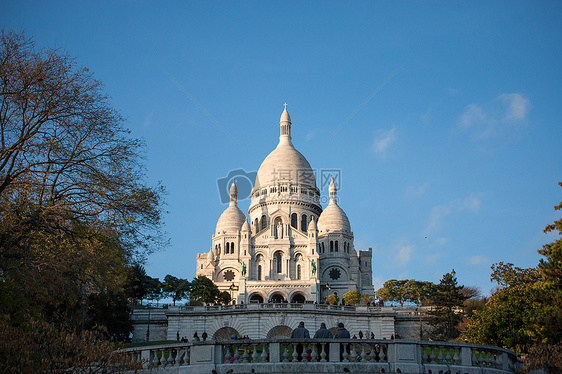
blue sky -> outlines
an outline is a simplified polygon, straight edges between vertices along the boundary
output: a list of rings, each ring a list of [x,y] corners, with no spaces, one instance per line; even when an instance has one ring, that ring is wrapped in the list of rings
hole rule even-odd
[[[103,81],[113,106],[123,114],[134,136],[146,139],[149,183],[160,181],[168,188],[166,226],[172,244],[164,251],[151,255],[146,266],[149,275],[162,278],[167,274],[191,279],[195,273],[195,255],[209,250],[216,221],[225,207],[220,200],[216,181],[239,167],[252,173],[278,144],[279,118],[285,101],[293,122],[293,142],[315,169],[342,169],[342,184],[338,197],[351,222],[356,249],[373,248],[373,273],[377,289],[385,280],[411,278],[436,282],[454,267],[460,284],[480,287],[486,295],[493,285],[489,280],[491,263],[505,261],[524,267],[535,266],[540,258],[536,250],[554,238],[542,233],[544,226],[559,217],[552,207],[562,200],[562,190],[556,183],[562,180],[562,83],[562,3],[546,1],[341,2],[331,1],[206,2],[140,1],[5,1],[0,1],[0,23],[4,29],[25,30],[42,47],[62,47]],[[247,214],[249,199],[239,203]]]

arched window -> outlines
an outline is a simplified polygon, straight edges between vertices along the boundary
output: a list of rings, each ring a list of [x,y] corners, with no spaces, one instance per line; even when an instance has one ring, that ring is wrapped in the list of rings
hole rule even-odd
[[[254,228],[255,232],[256,232],[260,231],[259,226],[258,218],[255,218],[254,224]]]
[[[325,249],[324,242],[322,242],[321,245],[322,249],[322,253],[325,253]]]
[[[275,259],[276,273],[280,274],[281,272],[282,274],[282,256],[281,252],[276,252],[274,258]]]
[[[228,254],[229,252],[229,248],[230,244],[228,241],[226,244],[225,250],[225,254]]]
[[[301,218],[301,231],[307,231],[307,217],[304,213]]]
[[[234,242],[231,242],[230,247],[230,253],[232,253],[233,255],[234,251]]]
[[[299,280],[301,279],[301,266],[299,263],[297,266],[297,273],[296,277],[298,281]]]
[[[335,244],[335,252],[336,252],[340,251],[338,249],[338,242],[336,239]]]
[[[299,228],[297,226],[298,218],[296,213],[293,213],[291,216],[291,227],[295,228],[295,229]]]
[[[330,252],[333,252],[334,248],[334,242],[332,241],[330,241]]]
[[[256,257],[256,262],[257,266],[256,270],[257,276],[257,280],[263,280],[262,277],[262,270],[263,256],[260,254],[259,253]]]
[[[267,220],[265,215],[262,215],[261,220],[261,226],[260,230],[262,230],[266,228],[267,226]]]

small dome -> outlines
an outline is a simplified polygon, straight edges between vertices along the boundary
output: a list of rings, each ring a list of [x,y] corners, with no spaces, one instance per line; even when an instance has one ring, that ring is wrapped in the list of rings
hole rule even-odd
[[[349,220],[343,209],[340,208],[337,203],[337,190],[334,182],[332,178],[329,188],[329,192],[330,198],[328,206],[322,212],[318,220],[318,229],[321,231],[338,231],[351,232]]]
[[[233,234],[241,230],[243,225],[246,221],[246,217],[242,211],[235,205],[230,205],[221,215],[218,219],[215,232],[218,234],[222,234],[224,230],[225,231],[230,234]]]
[[[241,230],[242,227],[245,222],[247,223],[246,217],[242,211],[238,208],[237,203],[237,188],[234,179],[230,189],[230,202],[228,207],[221,215],[218,220],[215,230],[216,234],[222,234],[224,231],[229,234],[234,234]]]
[[[312,218],[308,226],[308,231],[317,231],[317,227],[316,222],[314,218]]]
[[[247,221],[245,221],[242,227],[242,231],[250,231],[250,226]]]
[[[325,231],[329,230],[330,232],[337,231],[351,232],[351,229],[348,217],[343,210],[336,204],[330,203],[324,210],[320,216],[318,220],[318,227],[320,231]]]

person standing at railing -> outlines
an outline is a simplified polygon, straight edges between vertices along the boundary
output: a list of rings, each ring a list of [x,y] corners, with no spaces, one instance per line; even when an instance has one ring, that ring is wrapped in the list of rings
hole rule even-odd
[[[325,323],[321,323],[320,327],[316,332],[314,336],[314,339],[331,339],[334,337],[331,331],[327,329]],[[325,343],[324,346],[324,351],[326,354],[326,360],[329,360],[329,343]],[[321,356],[322,350],[322,345],[321,343],[317,343],[317,351],[318,357],[320,360]]]
[[[308,329],[304,328],[304,323],[305,322],[301,321],[296,329],[293,330],[291,337],[293,339],[310,339],[310,335]],[[297,343],[297,351],[298,359],[300,362],[303,358],[302,356],[303,348],[303,344],[299,343],[298,345]]]
[[[344,325],[341,321],[339,324],[338,322],[338,330],[336,333],[335,338],[338,339],[350,339],[351,337],[349,331],[345,329]],[[340,351],[340,361],[344,360],[343,359],[343,352],[344,346],[341,346]],[[345,349],[349,357],[350,351],[350,349],[349,344],[345,344]]]
[[[336,333],[335,338],[338,339],[348,339],[351,337],[349,331],[346,329],[345,328],[343,323],[341,322],[339,323],[338,324],[338,330]]]

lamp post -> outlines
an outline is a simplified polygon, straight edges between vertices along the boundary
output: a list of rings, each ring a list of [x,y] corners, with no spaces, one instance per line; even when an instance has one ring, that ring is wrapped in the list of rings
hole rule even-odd
[[[422,305],[420,300],[418,304],[419,323],[419,329],[420,341],[424,340],[423,339],[422,319],[421,309]]]
[[[231,299],[234,305],[234,301],[233,292],[235,291],[236,287],[233,281],[231,285],[229,288],[231,296]]]
[[[150,338],[150,311],[151,313],[150,305],[148,305],[148,320],[146,336],[146,341],[148,342]]]

